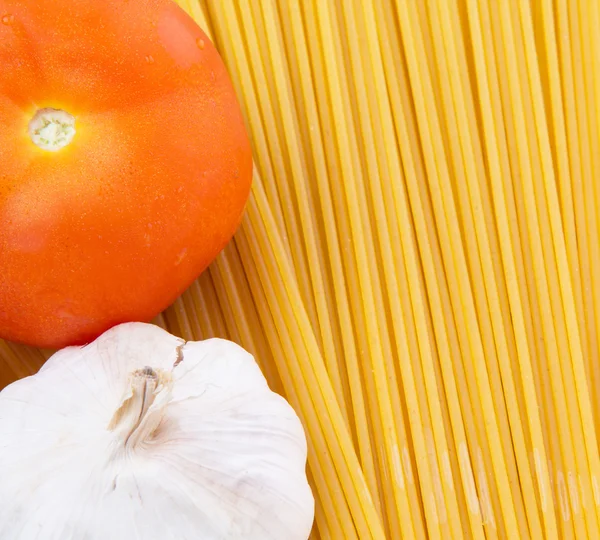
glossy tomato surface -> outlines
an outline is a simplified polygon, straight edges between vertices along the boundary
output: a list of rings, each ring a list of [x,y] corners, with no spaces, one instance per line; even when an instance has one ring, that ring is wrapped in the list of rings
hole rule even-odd
[[[87,342],[111,326],[124,321],[149,320],[174,301],[208,265],[231,238],[240,221],[249,192],[252,172],[251,150],[239,106],[223,62],[206,35],[183,10],[169,0],[0,0],[0,337],[41,347],[56,347]],[[38,110],[48,108],[65,111],[75,118],[75,135],[69,145],[57,151],[43,150],[33,142],[28,126]]]

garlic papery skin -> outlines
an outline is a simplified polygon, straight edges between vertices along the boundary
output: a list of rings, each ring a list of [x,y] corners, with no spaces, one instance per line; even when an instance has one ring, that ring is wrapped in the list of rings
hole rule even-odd
[[[36,375],[17,381],[0,392],[0,536],[1,540],[197,540],[206,539],[291,540],[308,539],[314,518],[314,501],[306,476],[307,445],[302,425],[290,405],[280,396],[272,392],[252,356],[234,343],[219,338],[188,343],[151,324],[131,323],[116,326],[87,346],[66,348],[52,356]]]

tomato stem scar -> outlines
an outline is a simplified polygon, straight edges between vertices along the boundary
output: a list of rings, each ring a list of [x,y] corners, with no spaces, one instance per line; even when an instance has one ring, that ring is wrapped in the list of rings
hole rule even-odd
[[[39,148],[49,151],[58,151],[68,145],[72,140],[76,132],[75,127],[75,118],[70,114],[62,110],[50,108],[45,108],[37,111],[29,124],[28,132],[32,140]]]

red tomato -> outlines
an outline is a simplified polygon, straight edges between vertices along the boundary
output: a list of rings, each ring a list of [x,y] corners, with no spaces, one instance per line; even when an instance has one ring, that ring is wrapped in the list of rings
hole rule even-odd
[[[208,265],[231,238],[240,221],[250,188],[252,169],[251,150],[237,99],[223,62],[205,34],[182,9],[169,0],[0,0],[0,337],[37,346],[54,348],[87,342],[115,324],[126,321],[149,320],[174,301]],[[75,134],[67,145],[57,150],[42,149],[33,140],[68,138],[72,133],[51,116],[41,124],[38,111],[47,109],[61,110],[74,119]]]

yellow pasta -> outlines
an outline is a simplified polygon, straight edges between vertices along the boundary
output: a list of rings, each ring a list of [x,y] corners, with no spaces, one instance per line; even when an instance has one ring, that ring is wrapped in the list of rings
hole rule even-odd
[[[188,291],[153,322],[189,340],[219,336],[236,341],[255,355],[272,388],[287,398],[303,420],[308,440],[308,476],[316,498],[314,539],[600,538],[600,281],[600,46],[600,3],[581,0],[325,0],[236,2],[232,0],[177,0],[213,39],[226,62],[243,109],[255,156],[254,188],[242,223],[233,241]],[[0,388],[37,370],[51,353],[0,341]]]

